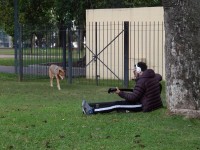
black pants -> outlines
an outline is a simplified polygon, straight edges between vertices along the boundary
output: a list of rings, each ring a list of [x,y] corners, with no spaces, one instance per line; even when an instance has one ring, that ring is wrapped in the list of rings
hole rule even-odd
[[[89,103],[90,106],[93,107],[94,111],[94,113],[106,113],[114,111],[121,112],[131,111],[135,112],[142,111],[142,105],[140,103],[136,103],[130,102],[123,100],[119,101],[107,102],[93,103]]]

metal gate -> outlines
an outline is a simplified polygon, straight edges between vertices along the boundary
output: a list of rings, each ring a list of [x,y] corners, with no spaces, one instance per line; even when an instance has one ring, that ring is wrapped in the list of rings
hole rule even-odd
[[[164,26],[163,22],[127,22],[87,22],[86,27],[86,79],[89,80],[97,85],[103,85],[101,84],[109,85],[125,87],[129,87],[129,81],[135,78],[132,71],[134,65],[139,61],[147,62],[148,68],[154,69],[156,73],[160,73],[164,78],[165,71],[164,61]]]
[[[129,72],[128,74],[129,66],[129,22],[103,24],[95,22],[95,24],[92,23],[87,26],[87,30],[86,37],[87,37],[86,42],[89,45],[86,45],[86,55],[87,59],[86,68],[86,78],[89,79],[94,79],[92,80],[96,85],[107,84],[105,85],[123,86],[128,87],[129,79]],[[120,61],[119,57],[121,54],[122,58]],[[119,66],[123,66],[120,69]]]
[[[72,78],[75,77],[79,78],[81,77],[85,77],[85,50],[80,47],[83,47],[82,41],[85,31],[79,28],[74,30],[74,28],[70,26],[64,26],[60,29],[56,28],[45,28],[38,30],[34,30],[29,26],[22,26],[20,31],[20,38],[19,43],[21,43],[19,47],[19,51],[17,56],[18,62],[16,66],[17,68],[17,72],[22,80],[32,78],[48,78],[48,70],[50,65],[53,64],[63,67],[66,72],[68,83],[72,84]]]

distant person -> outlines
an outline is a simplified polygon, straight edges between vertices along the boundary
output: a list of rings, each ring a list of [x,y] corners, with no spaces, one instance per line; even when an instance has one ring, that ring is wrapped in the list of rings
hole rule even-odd
[[[123,91],[123,89],[120,90],[117,86],[115,90],[113,90],[116,94],[120,95],[118,96],[124,99],[124,100],[109,102],[90,103],[88,104],[84,99],[82,102],[82,110],[84,114],[88,115],[100,113],[106,113],[114,111],[130,111],[137,112],[141,111],[145,112],[149,112],[157,109],[163,107],[160,94],[161,92],[162,87],[160,83],[161,79],[162,81],[162,76],[159,74],[155,74],[154,70],[150,69],[147,69],[147,67],[146,63],[142,62],[138,62],[134,67],[134,68],[133,72],[136,78],[136,84],[134,88],[130,91]]]
[[[46,41],[43,37],[42,42],[42,49],[46,49],[46,45],[47,47],[46,42]]]

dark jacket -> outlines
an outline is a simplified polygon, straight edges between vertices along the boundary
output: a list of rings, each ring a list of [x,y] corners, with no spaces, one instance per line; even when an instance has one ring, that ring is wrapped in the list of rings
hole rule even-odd
[[[144,71],[143,74],[136,79],[136,84],[133,90],[133,92],[127,93],[129,92],[120,91],[119,96],[123,98],[128,101],[137,102],[141,103],[142,104],[142,108],[144,112],[148,112],[159,108],[163,106],[160,95],[160,83],[158,83],[162,80],[162,76],[159,74],[155,74],[155,73],[152,69],[148,69]]]

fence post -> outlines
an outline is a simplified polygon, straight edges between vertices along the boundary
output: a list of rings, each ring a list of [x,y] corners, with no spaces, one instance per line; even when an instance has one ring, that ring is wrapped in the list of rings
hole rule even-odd
[[[19,38],[19,31],[18,33],[19,29],[19,25],[18,12],[18,0],[14,0],[14,42],[15,56],[15,73],[18,73],[18,43],[19,41],[18,42]]]
[[[22,25],[20,25],[19,28],[19,50],[18,48],[19,54],[19,81],[22,81],[23,79],[23,58],[22,43]]]
[[[66,27],[62,27],[62,33],[63,41],[62,42],[63,46],[62,44],[63,56],[63,62],[62,66],[65,72],[66,72]]]
[[[94,58],[95,62],[95,74],[96,84],[98,87],[98,81],[97,68],[97,22],[95,22],[95,57],[94,55],[95,59]]]
[[[72,36],[71,27],[71,23],[70,21],[68,28],[68,71],[67,69],[68,75],[68,83],[71,84],[72,84]]]
[[[124,87],[127,88],[128,88],[129,82],[129,23],[130,22],[126,21],[124,23]]]

